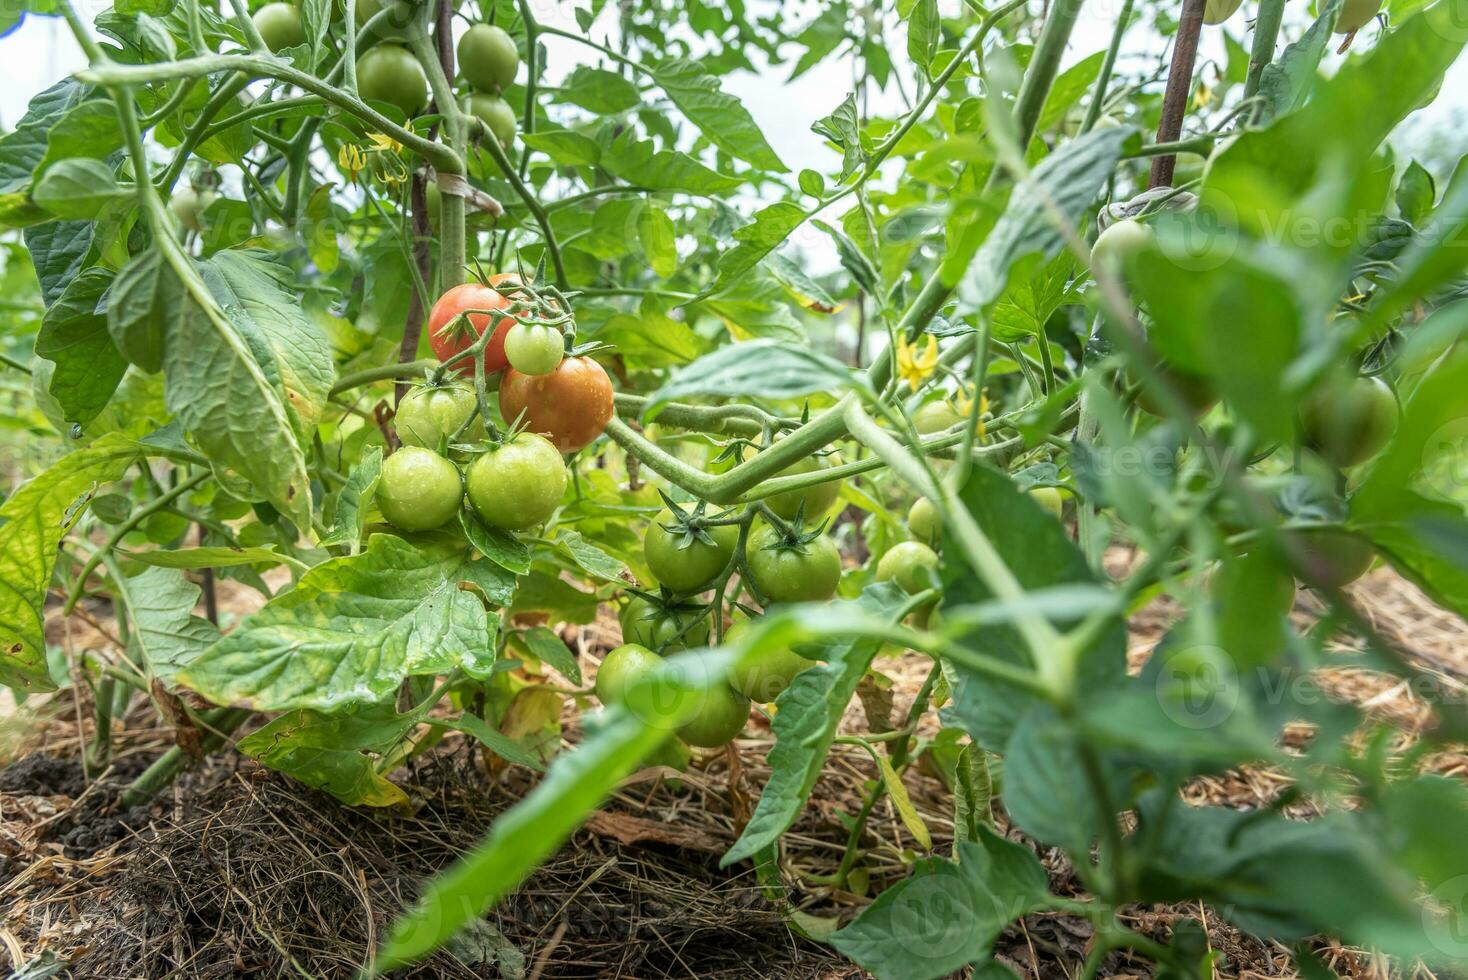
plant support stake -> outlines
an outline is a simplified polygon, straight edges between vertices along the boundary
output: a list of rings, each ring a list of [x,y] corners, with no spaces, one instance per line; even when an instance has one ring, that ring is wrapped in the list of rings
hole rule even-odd
[[[1185,0],[1164,97],[1162,112],[1156,138],[1156,143],[1173,143],[1179,138],[1191,88],[1206,0]],[[1154,158],[1150,173],[1149,188],[1172,185],[1176,156],[1170,154]]]

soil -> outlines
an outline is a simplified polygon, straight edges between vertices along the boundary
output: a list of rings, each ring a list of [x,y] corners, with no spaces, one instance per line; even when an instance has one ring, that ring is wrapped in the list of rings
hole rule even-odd
[[[66,692],[28,719],[28,752],[0,771],[0,964],[29,967],[31,977],[351,977],[425,881],[476,842],[495,817],[530,788],[529,774],[514,767],[489,772],[464,741],[450,739],[395,777],[413,799],[403,813],[351,809],[233,753],[217,754],[149,806],[123,810],[120,789],[173,740],[141,698],[118,726],[112,764],[103,774],[85,772],[78,756],[87,739],[88,707]],[[747,867],[720,871],[717,858],[732,842],[767,776],[768,732],[752,727],[733,753],[701,753],[688,773],[649,769],[630,778],[554,858],[459,941],[403,975],[426,978],[556,977],[857,978],[866,975],[830,950],[791,931],[782,908],[765,899]],[[865,896],[813,887],[810,878],[831,869],[844,837],[842,818],[858,809],[872,768],[861,750],[838,744],[801,820],[791,829],[781,870],[792,904],[814,918],[847,919],[887,883],[903,876],[912,841],[887,801],[875,809],[864,844],[870,884]],[[1430,606],[1414,588],[1387,572],[1376,572],[1356,592],[1378,627],[1450,686],[1462,687],[1468,664],[1461,623]],[[1248,979],[1292,976],[1288,951],[1238,932],[1205,906],[1124,909],[1126,924],[1163,940],[1183,918],[1201,922],[1222,959],[1215,975]],[[1089,924],[1064,916],[1032,915],[1014,924],[995,945],[998,958],[1026,980],[1074,978],[1091,940]],[[1425,707],[1408,688],[1364,671],[1323,671],[1326,688],[1410,733],[1424,721]],[[1189,787],[1190,802],[1257,807],[1288,787],[1281,773],[1243,768]],[[917,766],[904,779],[940,854],[951,845],[952,798],[937,779]],[[1406,976],[1378,957],[1321,939],[1315,951],[1337,976],[1380,979]],[[876,665],[892,682],[892,711],[900,718],[923,680],[925,660],[894,656]],[[1164,601],[1134,618],[1133,665],[1140,665],[1174,616]],[[617,642],[615,621],[605,617],[572,637],[588,667]],[[1058,852],[1036,848],[1060,894],[1079,893],[1073,873]],[[1116,952],[1103,965],[1104,977],[1151,977],[1151,964]],[[1433,771],[1468,779],[1468,754],[1444,752],[1431,759]],[[847,724],[865,726],[864,707],[854,701]],[[575,742],[574,716],[566,715],[566,742]],[[1296,614],[1312,614],[1307,596]]]

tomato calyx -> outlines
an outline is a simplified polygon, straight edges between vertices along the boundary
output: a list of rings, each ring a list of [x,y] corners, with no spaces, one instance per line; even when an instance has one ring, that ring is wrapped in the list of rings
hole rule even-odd
[[[777,533],[774,540],[763,549],[779,552],[786,551],[802,554],[809,553],[811,543],[824,536],[830,519],[824,519],[812,527],[806,528],[805,504],[803,500],[798,507],[793,518],[788,521],[784,520],[766,508],[762,508],[761,515]]]
[[[667,493],[660,489],[659,493],[672,517],[672,521],[658,525],[673,537],[679,550],[685,550],[699,543],[715,548],[718,544],[708,528],[731,525],[732,510],[709,516],[704,515],[708,505],[706,501],[698,500],[690,511],[674,501]]]

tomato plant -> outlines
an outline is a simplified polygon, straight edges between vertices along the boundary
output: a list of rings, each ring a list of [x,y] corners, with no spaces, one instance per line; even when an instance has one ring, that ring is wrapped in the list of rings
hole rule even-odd
[[[58,15],[86,58],[1,137],[0,379],[9,407],[0,525],[0,679],[37,717],[82,717],[86,762],[106,762],[120,737],[110,718],[155,710],[173,745],[121,791],[128,812],[170,789],[202,745],[242,753],[349,806],[413,807],[411,760],[426,755],[513,794],[480,844],[431,882],[362,965],[384,973],[419,962],[528,879],[598,808],[623,806],[639,767],[673,764],[714,803],[724,856],[800,929],[878,977],[1002,976],[1001,944],[1038,918],[1071,920],[1041,975],[1211,977],[1217,934],[1158,910],[1205,907],[1315,975],[1315,948],[1366,947],[1403,972],[1452,966],[1451,886],[1468,878],[1468,793],[1457,773],[1426,768],[1464,742],[1468,715],[1428,664],[1370,608],[1375,582],[1399,575],[1451,617],[1468,613],[1463,447],[1468,348],[1461,247],[1468,232],[1468,165],[1414,136],[1413,112],[1452,98],[1468,1],[1318,3],[1132,0],[1091,17],[1080,1],[868,4],[572,4],[565,24],[524,2],[129,3],[84,19],[73,0],[24,0],[25,18]],[[1412,692],[1431,721],[1397,733],[1373,706],[1320,696],[1320,676],[1344,664]],[[1274,772],[1289,791],[1246,809],[1205,803],[1198,783],[1241,768]],[[115,641],[104,649],[58,648],[56,624],[78,614]],[[854,800],[817,792],[836,745],[857,775]],[[769,104],[813,117],[811,133],[769,132]],[[221,582],[253,602],[218,616]]]

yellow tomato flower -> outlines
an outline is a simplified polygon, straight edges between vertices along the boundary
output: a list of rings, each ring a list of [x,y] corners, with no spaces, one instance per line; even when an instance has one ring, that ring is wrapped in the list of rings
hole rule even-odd
[[[909,342],[903,334],[897,336],[897,365],[899,377],[907,381],[913,391],[917,391],[921,384],[935,371],[939,357],[939,350],[936,338],[930,334],[926,336],[926,345],[920,354],[917,350],[916,345]]]
[[[402,152],[402,144],[398,141],[384,134],[378,133],[369,133],[368,138],[371,144],[371,149],[378,151],[386,151],[396,153]]]
[[[345,143],[339,148],[338,157],[338,167],[347,177],[351,183],[356,183],[361,171],[366,167],[366,157],[361,147],[350,143]]]

